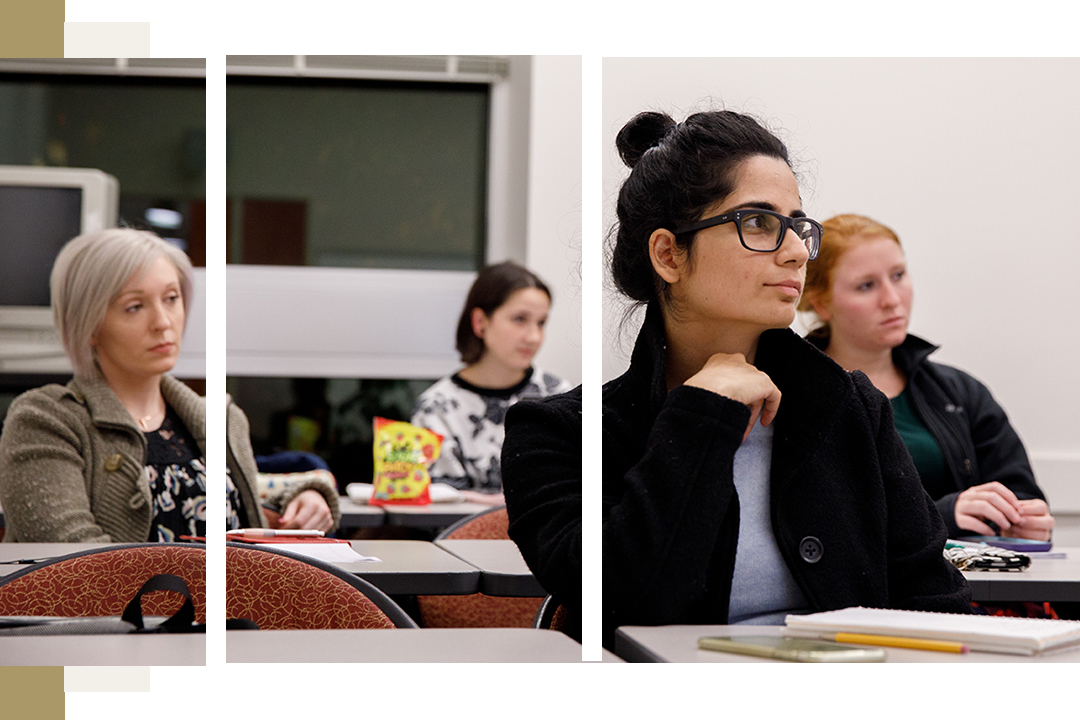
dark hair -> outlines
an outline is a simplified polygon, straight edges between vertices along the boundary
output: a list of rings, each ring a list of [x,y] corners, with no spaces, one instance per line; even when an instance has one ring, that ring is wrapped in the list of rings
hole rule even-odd
[[[485,348],[483,340],[474,334],[471,318],[473,310],[478,307],[488,316],[505,303],[510,296],[518,290],[526,288],[537,288],[546,294],[550,300],[552,295],[549,289],[541,279],[529,270],[511,261],[506,261],[482,268],[470,289],[458,323],[456,335],[456,347],[463,363],[470,364],[480,360]]]
[[[752,117],[731,111],[711,111],[692,114],[680,124],[662,112],[643,112],[631,119],[617,135],[616,144],[622,160],[632,171],[620,189],[617,204],[617,230],[611,253],[611,273],[616,287],[629,298],[643,303],[658,299],[666,293],[666,285],[652,268],[648,246],[650,235],[659,228],[674,229],[699,220],[708,206],[725,198],[734,191],[738,166],[746,158],[762,155],[779,158],[791,167],[787,149],[781,141]],[[690,252],[695,234],[677,236],[678,246]]]

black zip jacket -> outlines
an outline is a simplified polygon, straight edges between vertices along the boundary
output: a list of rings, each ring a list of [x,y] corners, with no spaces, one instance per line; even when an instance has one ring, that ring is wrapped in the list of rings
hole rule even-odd
[[[1024,446],[1002,408],[983,384],[970,375],[956,368],[932,362],[928,358],[939,347],[909,333],[903,343],[892,351],[893,363],[907,377],[907,385],[915,414],[928,429],[940,447],[956,490],[933,499],[951,537],[974,534],[956,526],[954,507],[958,494],[969,487],[996,481],[1006,486],[1020,499],[1046,499],[1035,480]],[[812,338],[813,343],[823,349],[827,342]]]
[[[946,531],[894,426],[888,401],[862,373],[849,374],[792,331],[765,331],[759,340],[756,362],[783,394],[774,425],[771,478],[771,520],[779,549],[810,606],[817,611],[856,605],[964,613],[970,611],[970,591],[964,578],[942,555]],[[666,393],[664,329],[659,307],[650,305],[627,372],[603,387],[603,590],[604,644],[611,649],[617,626],[726,623],[739,529],[739,505],[732,475],[733,459],[749,419],[748,406],[696,387],[682,386]]]

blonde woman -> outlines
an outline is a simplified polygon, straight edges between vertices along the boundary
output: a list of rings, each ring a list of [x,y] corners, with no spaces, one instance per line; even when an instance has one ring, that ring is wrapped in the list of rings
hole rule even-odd
[[[67,386],[49,385],[26,392],[12,403],[0,439],[0,503],[4,508],[7,542],[134,542],[179,540],[183,536],[205,537],[205,400],[169,374],[177,360],[192,296],[192,265],[185,254],[151,233],[129,229],[115,229],[81,235],[67,243],[56,258],[50,281],[54,322],[75,372]],[[256,469],[243,413],[229,404],[228,527],[266,526],[255,488]],[[275,503],[283,509],[282,526],[331,530],[337,502],[332,488],[312,485],[292,488]]]

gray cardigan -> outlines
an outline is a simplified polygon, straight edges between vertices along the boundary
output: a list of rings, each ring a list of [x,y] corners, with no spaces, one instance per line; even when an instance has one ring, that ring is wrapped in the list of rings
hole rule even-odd
[[[146,467],[146,439],[118,398],[103,380],[78,376],[65,386],[52,384],[26,392],[11,404],[0,440],[0,500],[5,518],[4,542],[145,542],[149,537],[152,520],[151,492]],[[262,513],[257,511],[256,470],[243,413],[230,402],[227,424],[230,467],[246,513],[246,525],[265,525]],[[163,396],[193,436],[204,457],[206,444],[205,400],[176,379],[164,375],[161,387]],[[282,508],[307,486],[298,486],[276,499]],[[333,510],[338,518],[336,494],[318,485]]]

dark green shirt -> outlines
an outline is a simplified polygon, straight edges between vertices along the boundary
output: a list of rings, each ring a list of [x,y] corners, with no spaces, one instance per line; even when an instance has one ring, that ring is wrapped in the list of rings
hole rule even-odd
[[[915,413],[911,405],[909,389],[905,388],[900,395],[890,400],[894,416],[894,422],[897,430],[913,459],[924,487],[932,499],[937,499],[956,489],[950,480],[940,446]]]

